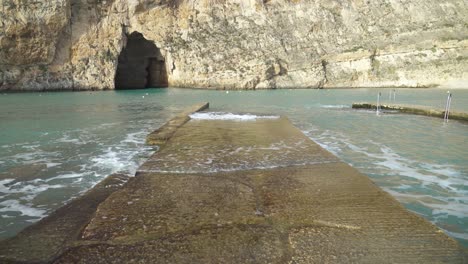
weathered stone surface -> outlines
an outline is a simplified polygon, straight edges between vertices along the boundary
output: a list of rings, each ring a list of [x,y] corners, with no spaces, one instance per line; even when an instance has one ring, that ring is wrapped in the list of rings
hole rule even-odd
[[[121,263],[125,262],[150,263],[270,263],[286,263],[288,260],[284,245],[286,241],[282,240],[277,231],[266,226],[259,226],[249,225],[247,226],[214,227],[172,235],[161,239],[131,244],[92,244],[88,246],[80,246],[71,250],[56,260],[54,263]]]
[[[162,126],[148,135],[146,141],[147,145],[158,145],[161,149],[167,141],[176,131],[179,128],[189,121],[190,119],[189,115],[196,112],[202,111],[209,108],[209,102],[201,103],[187,108],[179,114],[167,122]]]
[[[348,262],[371,263],[380,262],[405,263],[414,262],[435,263],[443,261],[462,264],[464,260],[463,252],[454,240],[448,238],[443,232],[419,217],[406,211],[399,203],[377,187],[368,179],[344,163],[284,168],[272,170],[258,170],[211,174],[139,174],[126,188],[111,195],[107,201],[100,206],[96,216],[84,231],[82,245],[70,250],[58,259],[57,263],[109,263],[134,260],[144,263],[201,263],[206,262],[245,263],[284,263],[291,261],[300,263],[331,262],[337,263]]]
[[[201,120],[192,120],[178,129],[165,146],[140,167],[139,172],[205,172],[241,170],[251,168],[271,168],[281,166],[303,165],[321,163],[328,163],[339,162],[338,158],[326,151],[310,140],[306,138],[300,130],[292,126],[287,118],[278,118],[273,122],[269,119],[259,119],[251,122],[229,121],[219,121],[208,122]]]
[[[120,241],[124,243],[169,236],[173,234],[194,232],[201,229],[208,229],[223,225],[266,224],[264,218],[255,216],[256,198],[250,186],[222,177],[212,177],[200,175],[158,175],[138,174],[138,179],[132,180],[122,192],[118,192],[111,196],[108,202],[100,206],[96,216],[84,230],[82,238],[86,240],[109,241]]]
[[[2,0],[0,14],[0,90],[80,89],[113,89],[119,55],[126,43],[126,35],[138,30],[146,39],[154,41],[164,58],[169,86],[228,89],[297,88],[333,87],[381,87],[385,86],[426,87],[438,86],[451,87],[466,87],[468,80],[468,6],[465,0],[451,0],[442,2],[435,0],[416,0],[406,1],[386,0],[370,1],[274,0],[270,1],[250,0],[217,1],[195,0],[174,1],[156,0],[109,0],[105,1],[63,0],[48,3],[13,0]]]
[[[0,35],[0,64],[14,65],[19,66],[35,64],[40,64],[47,65],[53,61],[55,54],[58,40],[66,29],[70,18],[70,1],[66,0],[50,1],[30,1],[8,0],[1,0],[1,17],[2,29]]]

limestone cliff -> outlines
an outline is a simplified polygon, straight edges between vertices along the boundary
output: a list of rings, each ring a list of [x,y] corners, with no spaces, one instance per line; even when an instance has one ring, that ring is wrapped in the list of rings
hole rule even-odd
[[[146,40],[153,41],[158,51],[154,59],[166,67],[162,70],[158,67],[158,74],[165,72],[169,86],[232,89],[347,87],[424,87],[441,86],[468,87],[468,3],[464,0],[282,0],[60,0],[51,1],[0,0],[0,90],[53,90],[114,89],[117,68],[122,68],[132,75],[128,67],[118,67],[121,53],[127,45],[127,38],[134,32],[140,32]],[[147,65],[146,79],[154,78],[151,65]]]

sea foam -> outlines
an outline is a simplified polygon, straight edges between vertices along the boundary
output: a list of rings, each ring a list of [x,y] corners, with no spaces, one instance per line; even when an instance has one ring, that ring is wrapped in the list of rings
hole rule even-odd
[[[0,202],[0,212],[19,212],[21,215],[26,216],[37,218],[43,218],[46,214],[46,210],[39,209],[31,207],[26,205],[20,204],[18,200],[5,200],[7,201]]]
[[[245,121],[252,121],[258,119],[276,119],[280,116],[265,115],[243,114],[238,114],[219,112],[204,112],[202,113],[195,113],[190,115],[190,118],[197,120],[224,120]]]

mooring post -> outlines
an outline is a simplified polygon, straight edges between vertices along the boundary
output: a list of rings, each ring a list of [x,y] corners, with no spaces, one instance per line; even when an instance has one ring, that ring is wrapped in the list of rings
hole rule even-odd
[[[377,98],[377,105],[376,114],[379,115],[380,113],[380,102],[381,92],[379,92]]]
[[[396,89],[393,89],[393,101],[395,104],[396,98]]]
[[[445,109],[444,116],[444,121],[447,122],[448,122],[450,108],[452,96],[452,95],[448,90],[448,95]]]

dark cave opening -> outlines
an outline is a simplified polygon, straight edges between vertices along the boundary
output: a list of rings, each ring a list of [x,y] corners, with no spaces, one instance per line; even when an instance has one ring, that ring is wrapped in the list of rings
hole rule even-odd
[[[153,42],[148,40],[139,32],[134,32],[127,36],[127,45],[124,47],[119,56],[115,79],[115,89],[137,89],[159,87],[168,87],[168,80],[165,61],[159,49]]]

